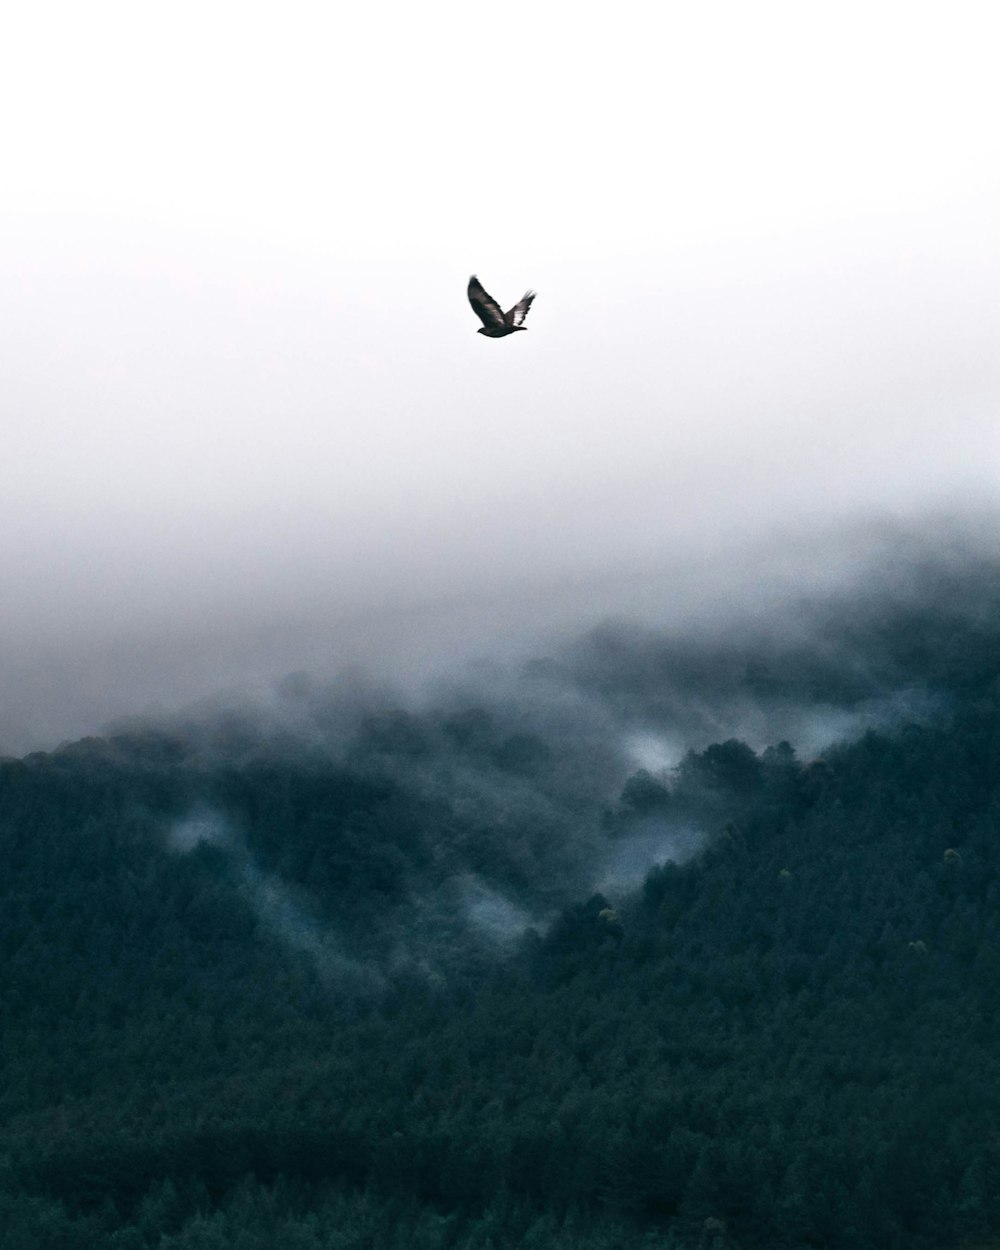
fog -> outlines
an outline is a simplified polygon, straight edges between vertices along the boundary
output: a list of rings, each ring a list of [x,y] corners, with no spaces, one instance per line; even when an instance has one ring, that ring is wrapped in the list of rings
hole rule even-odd
[[[317,976],[332,993],[367,998],[409,981],[449,986],[550,941],[557,946],[582,916],[595,938],[615,943],[630,925],[637,891],[654,868],[736,850],[785,810],[803,814],[821,797],[849,791],[850,743],[878,730],[860,753],[901,750],[951,725],[955,732],[995,685],[1000,578],[997,554],[937,525],[921,538],[886,540],[879,561],[792,595],[787,588],[738,610],[734,600],[670,625],[611,619],[574,637],[556,632],[532,659],[444,665],[437,674],[397,686],[353,672],[326,680],[299,672],[270,687],[219,694],[184,709],[128,718],[95,737],[7,766],[11,777],[51,778],[55,794],[73,777],[80,793],[112,793],[156,846],[184,859],[186,888],[197,878],[207,892],[200,912],[225,914],[240,932]]]
[[[612,617],[668,624],[858,576],[889,539],[936,530],[996,537],[1000,310],[997,84],[978,6],[941,16],[903,4],[840,5],[834,18],[789,6],[565,6],[495,12],[449,4],[369,6],[349,17],[305,3],[281,11],[218,2],[156,14],[116,4],[25,9],[2,52],[5,114],[14,118],[0,218],[2,372],[0,751],[20,751],[93,731],[109,719],[307,670],[325,677],[358,663],[393,680],[420,681],[478,656],[505,658]],[[463,292],[472,271],[506,307],[530,285],[539,292],[523,335],[484,340]]]
[[[248,906],[264,935],[305,956],[329,986],[348,987],[356,993],[377,993],[383,986],[376,968],[351,961],[339,948],[336,935],[314,912],[307,897],[277,876],[262,872],[240,836],[222,814],[202,806],[171,825],[167,832],[167,848],[175,853],[186,854],[204,845],[218,849],[234,872],[234,883],[240,897]]]

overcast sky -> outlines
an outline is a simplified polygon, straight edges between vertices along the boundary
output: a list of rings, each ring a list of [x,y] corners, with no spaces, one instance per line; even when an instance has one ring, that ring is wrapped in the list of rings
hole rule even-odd
[[[548,594],[583,586],[579,602],[614,611],[611,584],[829,527],[995,505],[1000,448],[1000,92],[989,3],[408,4],[31,4],[6,19],[0,54],[0,310],[3,455],[0,459],[0,751],[87,731],[111,715],[280,671],[340,662],[404,636],[411,668],[445,647],[487,650]],[[496,342],[478,335],[464,286],[473,271],[506,308],[530,286],[539,292],[524,333]],[[481,639],[463,638],[463,604],[493,602]]]

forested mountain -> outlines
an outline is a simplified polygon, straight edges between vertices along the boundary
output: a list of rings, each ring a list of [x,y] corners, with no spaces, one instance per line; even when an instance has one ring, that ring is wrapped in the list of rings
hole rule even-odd
[[[1000,1240],[1000,567],[988,561],[919,564],[877,591],[798,608],[786,621],[683,638],[611,625],[492,687],[457,686],[421,703],[291,679],[270,708],[205,710],[0,763],[0,1066],[0,1237],[4,1250],[457,1247],[982,1247]],[[636,767],[635,741],[681,745],[673,767]]]

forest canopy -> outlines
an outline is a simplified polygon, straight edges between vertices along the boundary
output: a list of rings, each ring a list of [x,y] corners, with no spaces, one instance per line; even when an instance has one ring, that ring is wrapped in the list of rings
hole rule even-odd
[[[5,1248],[413,1247],[597,1246],[977,1247],[1000,1235],[1000,583],[995,563],[922,564],[889,589],[804,605],[787,622],[691,638],[611,625],[555,652],[496,688],[458,684],[422,702],[292,679],[268,709],[236,707],[120,726],[104,735],[0,764],[0,936],[4,1021],[0,1045],[0,1220]],[[638,762],[634,741],[664,745],[664,763]]]

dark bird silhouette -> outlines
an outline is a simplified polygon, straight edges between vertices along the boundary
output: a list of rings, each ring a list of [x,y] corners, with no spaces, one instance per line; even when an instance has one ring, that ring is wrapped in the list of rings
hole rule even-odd
[[[468,297],[473,309],[484,323],[477,332],[489,337],[500,338],[526,328],[523,323],[536,293],[528,290],[520,301],[504,314],[497,303],[485,290],[474,274],[470,279],[468,287]]]

